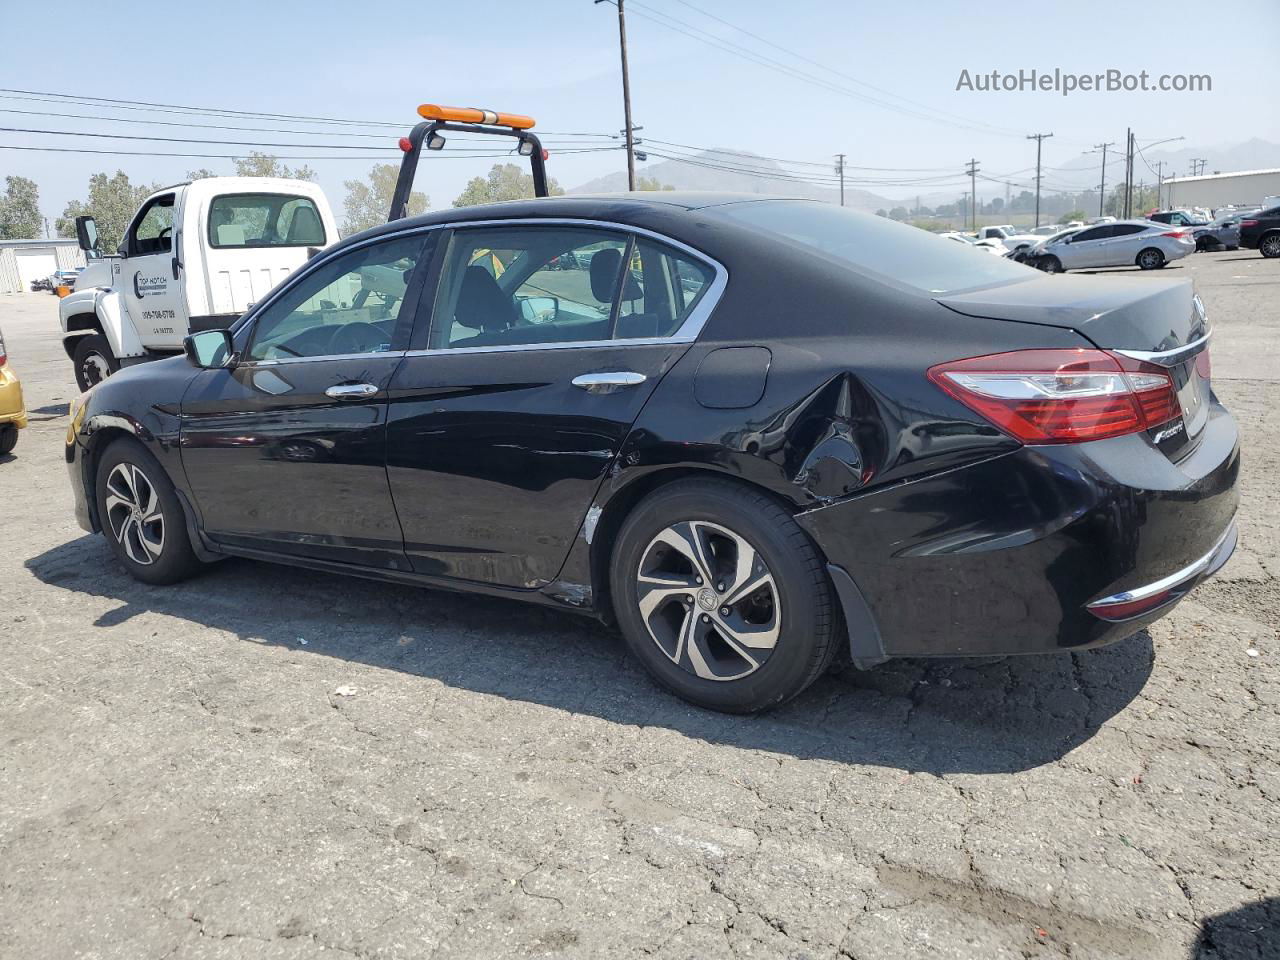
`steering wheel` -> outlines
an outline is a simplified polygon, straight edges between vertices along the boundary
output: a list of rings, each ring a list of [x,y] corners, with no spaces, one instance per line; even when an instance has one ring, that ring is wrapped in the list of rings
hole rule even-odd
[[[337,325],[331,337],[328,349],[332,354],[360,354],[377,352],[386,339],[384,332],[375,324],[359,321]]]
[[[157,235],[157,240],[163,239],[172,232],[172,227],[163,227]]]

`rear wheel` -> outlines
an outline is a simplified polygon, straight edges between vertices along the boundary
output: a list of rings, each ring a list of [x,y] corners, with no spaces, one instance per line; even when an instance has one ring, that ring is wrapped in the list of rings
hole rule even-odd
[[[15,448],[18,437],[18,427],[11,423],[0,426],[0,456],[9,454]]]
[[[103,335],[96,333],[78,337],[73,353],[73,360],[77,384],[82,392],[101,382],[119,369],[119,364],[107,340]]]
[[[1265,236],[1261,239],[1258,245],[1259,251],[1264,258],[1275,258],[1280,257],[1280,233],[1273,233]]]
[[[1163,253],[1159,250],[1155,248],[1144,248],[1137,256],[1135,262],[1142,270],[1149,270],[1158,268],[1164,266],[1165,260]]]
[[[99,461],[95,484],[99,517],[104,535],[127,572],[136,579],[151,584],[170,584],[189,577],[202,566],[191,547],[182,508],[173,485],[159,463],[136,440],[123,439],[112,442]]]
[[[719,480],[691,480],[671,484],[650,495],[631,512],[619,533],[610,577],[614,609],[631,651],[661,685],[694,704],[726,712],[749,713],[775,706],[799,694],[827,669],[837,649],[836,615],[830,582],[817,549],[786,510],[761,493]]]

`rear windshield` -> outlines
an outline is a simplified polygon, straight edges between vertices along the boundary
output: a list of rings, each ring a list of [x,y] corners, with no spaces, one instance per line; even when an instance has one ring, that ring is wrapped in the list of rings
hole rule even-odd
[[[310,246],[324,246],[326,242],[325,230],[316,206],[310,198],[295,195],[255,193],[220,195],[211,200],[208,231],[210,245],[217,248],[244,248]]]
[[[1027,267],[969,246],[949,241],[916,227],[826,203],[811,201],[773,200],[733,203],[714,208],[726,217],[775,236],[827,260],[930,295],[935,295],[1028,278]]]

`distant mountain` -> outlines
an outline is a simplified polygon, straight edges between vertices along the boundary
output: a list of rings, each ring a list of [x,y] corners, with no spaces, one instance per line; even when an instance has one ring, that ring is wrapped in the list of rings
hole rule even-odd
[[[637,165],[637,176],[657,179],[660,183],[682,190],[732,192],[779,195],[821,200],[834,203],[839,202],[839,191],[789,178],[784,170],[771,160],[752,154],[739,152],[727,153],[705,152],[690,158],[691,162],[679,160],[666,160],[656,163],[644,162]],[[847,187],[845,191],[845,204],[853,209],[872,212],[897,206],[898,202],[864,190]],[[617,193],[627,190],[626,173],[620,172],[600,177],[568,190],[569,194]],[[705,164],[728,165],[745,165],[761,170],[760,175],[713,168]]]

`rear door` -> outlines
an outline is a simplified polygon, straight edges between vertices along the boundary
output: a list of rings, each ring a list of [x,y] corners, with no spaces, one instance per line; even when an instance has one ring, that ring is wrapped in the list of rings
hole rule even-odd
[[[520,588],[539,588],[555,578],[600,484],[653,388],[687,349],[718,295],[724,273],[701,256],[676,245],[598,225],[521,223],[458,229],[442,244],[430,326],[415,331],[415,344],[392,381],[388,439],[388,473],[410,560],[417,571],[436,576]]]
[[[1145,234],[1148,228],[1138,224],[1113,224],[1111,238],[1104,243],[1107,266],[1132,266],[1135,262],[1138,253],[1144,245],[1144,239],[1140,235]]]

